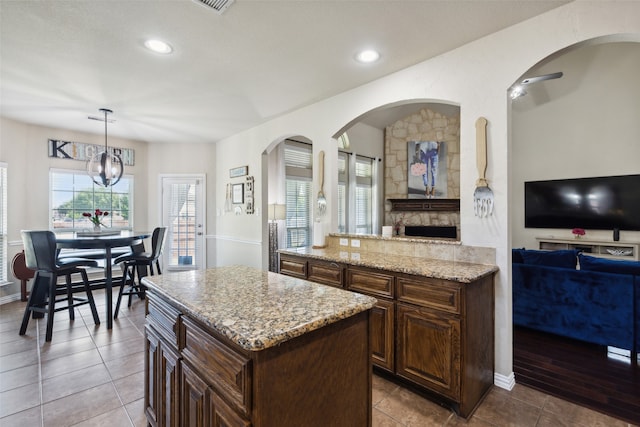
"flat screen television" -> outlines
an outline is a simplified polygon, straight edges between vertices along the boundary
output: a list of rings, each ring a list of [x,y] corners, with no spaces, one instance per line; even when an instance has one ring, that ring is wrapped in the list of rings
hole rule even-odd
[[[537,181],[525,182],[525,228],[543,228],[564,229],[581,228],[586,229],[609,230],[614,229],[640,231],[640,174],[632,175]]]

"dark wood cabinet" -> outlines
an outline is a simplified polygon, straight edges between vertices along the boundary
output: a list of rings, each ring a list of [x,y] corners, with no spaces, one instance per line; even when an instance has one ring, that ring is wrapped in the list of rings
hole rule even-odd
[[[280,254],[280,273],[299,278],[310,280],[319,283],[340,288],[344,288],[344,265],[334,262],[311,259],[295,256],[291,256],[284,254]]]
[[[452,316],[428,309],[417,307],[401,303],[397,303],[397,354],[396,369],[397,375],[435,391],[454,400],[458,400],[460,389],[460,335],[461,325],[459,320]]]
[[[493,384],[494,366],[494,279],[492,274],[467,283],[344,264],[344,284],[346,289],[375,297],[379,301],[371,311],[371,331],[372,364],[392,373],[398,378],[423,388],[439,395],[461,415],[466,418],[470,416]],[[319,262],[304,257],[282,254],[289,264]]]
[[[394,359],[395,349],[394,342],[395,304],[391,301],[383,299],[379,299],[375,306],[371,311],[372,346],[372,363],[378,367],[386,370],[392,372],[394,371]]]
[[[181,358],[178,351],[177,332],[179,317],[179,312],[161,301],[154,301],[147,304],[147,324],[145,328],[146,345],[145,370],[145,412],[150,425],[161,427],[171,427],[180,425],[179,420],[180,406],[179,397]]]
[[[280,254],[279,269],[279,273],[298,278],[307,279],[307,261],[305,258],[288,256],[289,255]]]
[[[395,330],[395,304],[393,300],[395,285],[395,279],[393,275],[377,270],[355,267],[349,267],[346,271],[346,289],[369,295],[377,298],[376,306],[371,310],[372,348],[372,361],[374,365],[393,373],[395,368],[394,362],[395,350],[394,342]]]
[[[315,260],[309,260],[307,266],[308,276],[307,274],[307,279],[314,282],[336,287],[339,288],[343,288],[344,284],[343,276],[344,270],[344,266],[338,263]]]
[[[329,425],[339,427],[372,426],[370,310],[364,311],[276,345],[259,351],[246,350],[203,323],[180,311],[149,288],[147,292],[147,322],[146,329],[147,351],[145,404],[148,423],[153,426],[169,425],[219,427],[324,426]]]

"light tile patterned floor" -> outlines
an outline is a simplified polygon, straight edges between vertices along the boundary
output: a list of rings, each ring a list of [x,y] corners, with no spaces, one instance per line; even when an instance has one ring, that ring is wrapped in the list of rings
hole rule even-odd
[[[56,313],[52,343],[44,342],[45,320],[31,320],[27,334],[21,337],[18,332],[24,309],[25,303],[15,302],[0,306],[0,425],[4,427],[19,426],[145,426],[144,407],[144,341],[143,337],[144,303],[136,298],[130,310],[125,306],[110,332],[104,325],[94,326],[89,310],[84,306],[74,322],[70,322],[66,311]],[[446,426],[629,426],[629,424],[519,385],[510,392],[496,387],[491,392],[470,420],[461,419],[452,412],[400,386],[374,375],[373,390],[373,427]],[[104,293],[99,291],[96,296],[100,317],[104,318]]]

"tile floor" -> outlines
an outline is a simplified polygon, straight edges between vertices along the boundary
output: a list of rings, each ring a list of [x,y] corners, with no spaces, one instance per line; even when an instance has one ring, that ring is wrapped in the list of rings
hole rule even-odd
[[[44,342],[45,321],[31,321],[26,335],[21,337],[18,333],[25,303],[15,302],[0,306],[0,426],[145,426],[146,422],[143,412],[144,378],[143,340],[144,303],[136,298],[130,310],[125,306],[110,332],[105,325],[94,326],[88,307],[84,305],[72,324],[66,311],[56,313],[52,343]],[[461,419],[452,412],[384,379],[374,375],[373,390],[373,427],[430,426],[629,426],[629,424],[520,385],[509,391],[495,387],[469,421]],[[104,319],[104,295],[102,291],[96,293],[99,315]]]

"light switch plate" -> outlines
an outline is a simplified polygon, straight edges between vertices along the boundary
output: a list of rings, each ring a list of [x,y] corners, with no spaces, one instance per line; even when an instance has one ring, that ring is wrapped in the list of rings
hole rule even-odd
[[[348,239],[346,238],[340,238],[340,246],[348,246],[349,242],[348,244]]]
[[[351,242],[351,246],[354,247],[358,247],[359,249],[360,245],[360,240],[358,239],[352,239]]]

